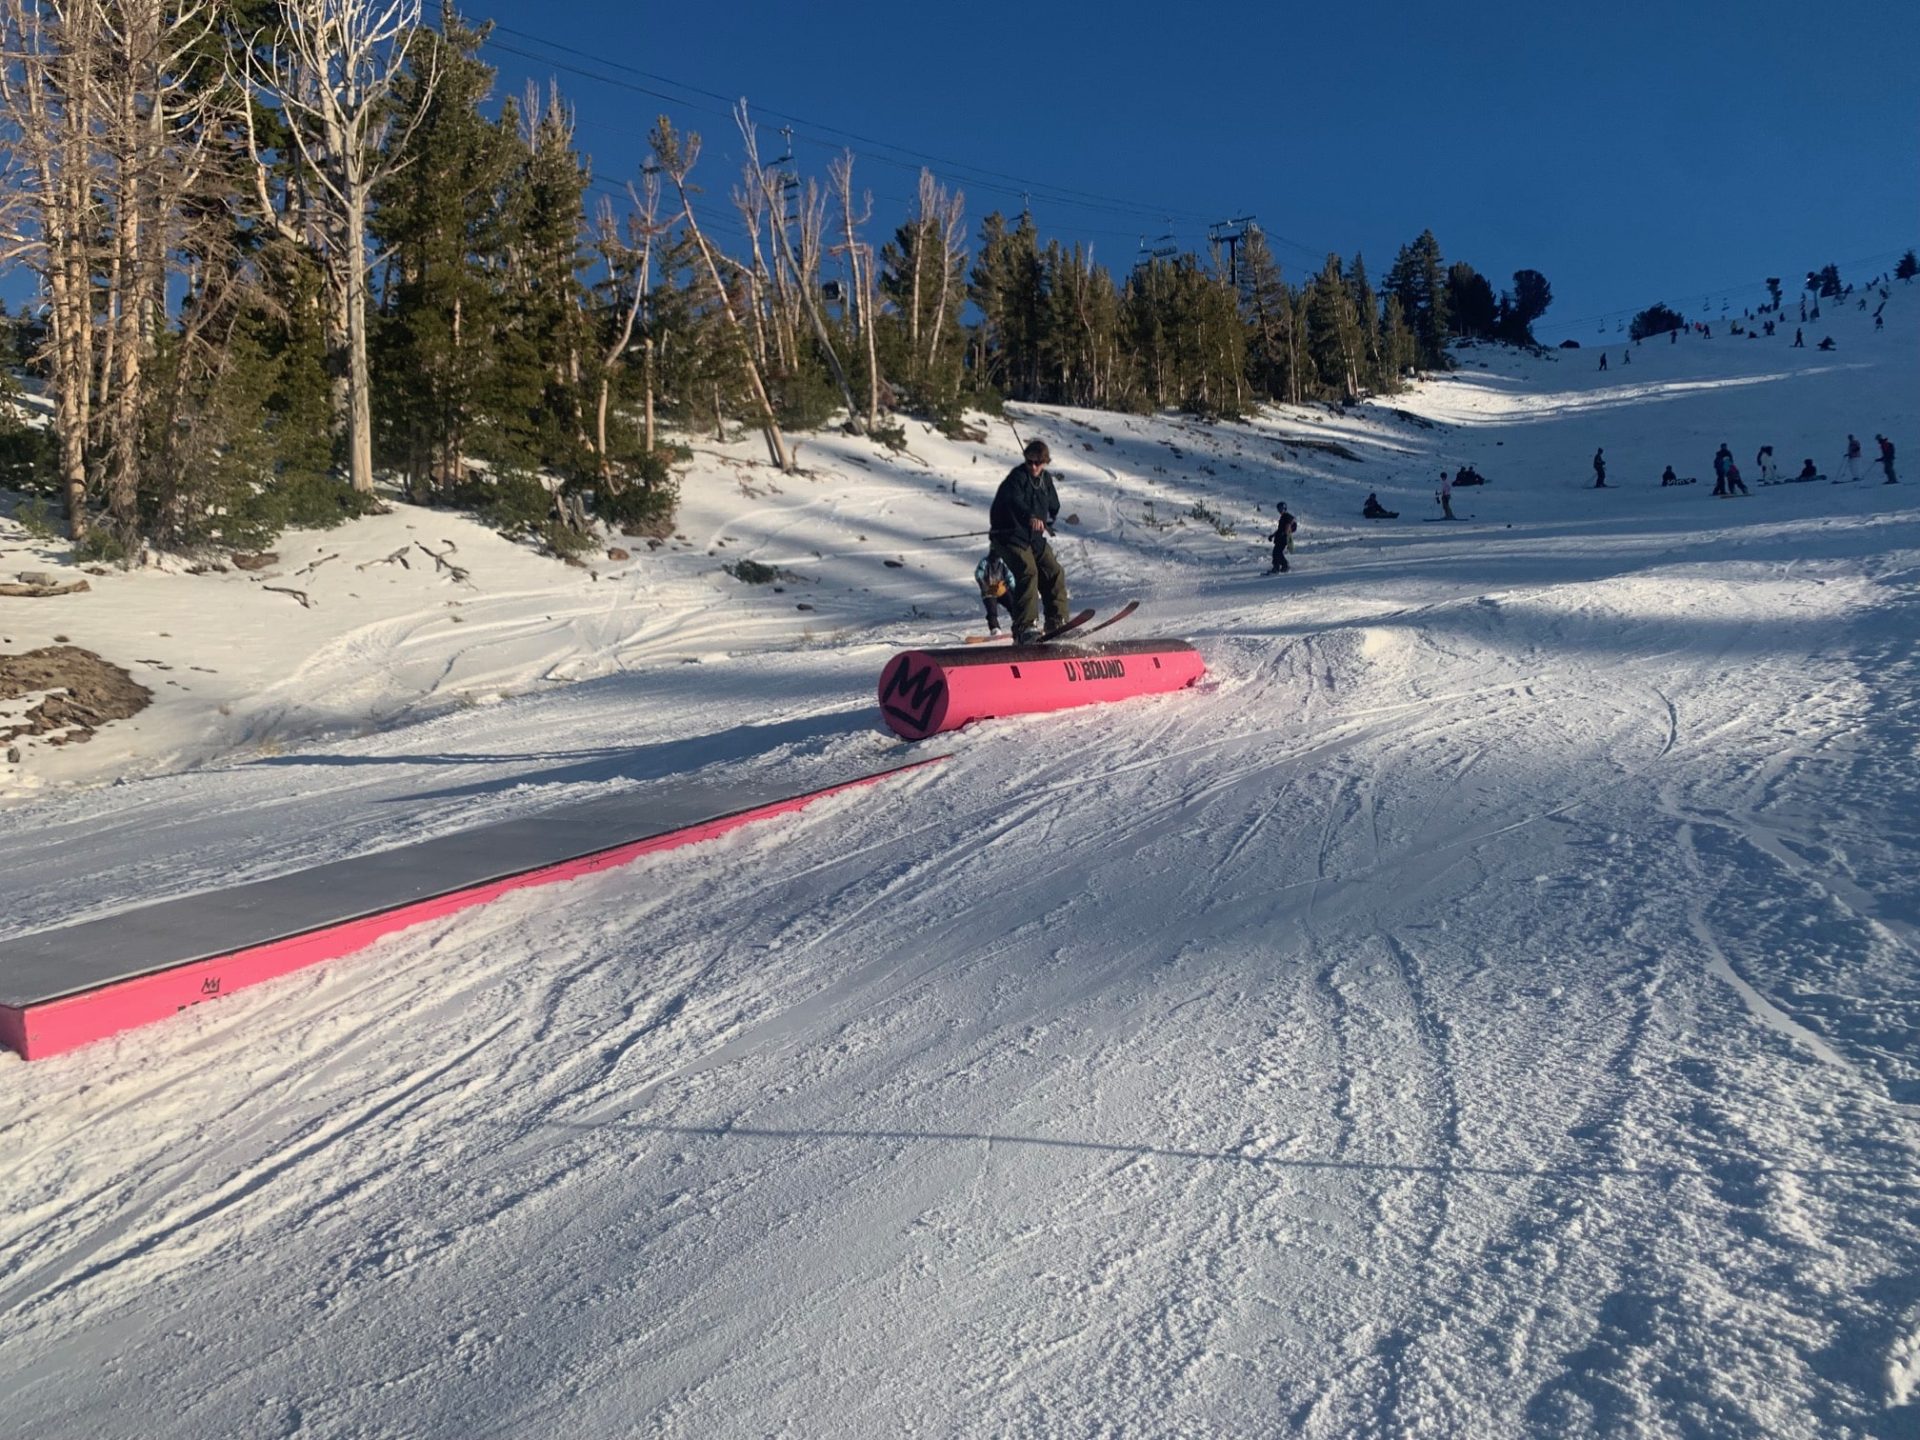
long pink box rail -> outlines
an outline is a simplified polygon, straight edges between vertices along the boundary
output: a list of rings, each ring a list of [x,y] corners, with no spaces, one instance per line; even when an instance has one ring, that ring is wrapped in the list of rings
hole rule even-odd
[[[1021,646],[983,646],[910,651],[895,655],[882,670],[877,695],[884,723],[904,739],[915,741],[983,719],[1049,711],[1179,690],[1195,684],[1206,673],[1203,659],[1189,642],[1177,639],[1143,639],[1100,643],[1059,642]]]
[[[704,840],[946,757],[932,757],[800,792],[768,784],[692,785],[609,797],[548,814],[519,818],[223,890],[171,900],[70,926],[0,941],[0,1043],[30,1060],[48,1057],[303,967],[348,955],[395,931],[489,901],[507,892],[595,873],[649,854]]]

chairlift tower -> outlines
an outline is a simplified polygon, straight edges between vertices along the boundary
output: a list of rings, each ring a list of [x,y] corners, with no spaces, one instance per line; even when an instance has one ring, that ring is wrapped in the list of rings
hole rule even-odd
[[[1245,237],[1248,227],[1254,223],[1255,216],[1245,215],[1240,217],[1214,222],[1209,226],[1209,242],[1214,245],[1225,244],[1228,249],[1228,268],[1230,284],[1238,286],[1237,264],[1237,246]]]

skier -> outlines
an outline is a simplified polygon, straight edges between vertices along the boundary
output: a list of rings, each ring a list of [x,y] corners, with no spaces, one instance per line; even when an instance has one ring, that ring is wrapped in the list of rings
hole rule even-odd
[[[1862,453],[1862,446],[1855,436],[1849,433],[1847,445],[1842,462],[1843,477],[1852,481],[1862,478],[1859,472],[1859,464]]]
[[[1780,483],[1780,477],[1774,457],[1774,450],[1770,444],[1761,447],[1756,457],[1756,467],[1759,473],[1759,482],[1768,485]]]
[[[1039,623],[1043,600],[1048,630],[1064,625],[1068,615],[1068,592],[1065,574],[1047,541],[1060,505],[1053,477],[1046,467],[1051,459],[1047,444],[1036,439],[1025,446],[1023,462],[1008,473],[995,495],[990,512],[990,549],[1014,577],[1013,614],[1015,644],[1035,643],[1042,634]]]
[[[1623,352],[1623,365],[1631,365],[1631,351],[1627,350]]]
[[[1289,512],[1286,502],[1282,501],[1277,504],[1278,519],[1275,531],[1270,538],[1273,544],[1272,564],[1268,574],[1286,573],[1291,569],[1286,554],[1293,546],[1293,537],[1298,527],[1296,518]]]
[[[1883,435],[1875,435],[1880,449],[1879,462],[1883,467],[1886,477],[1884,484],[1898,484],[1894,469],[1894,447],[1890,439]]]
[[[1796,332],[1794,340],[1789,348],[1804,348],[1804,339],[1803,332],[1800,328],[1796,328]]]
[[[1436,498],[1443,511],[1442,519],[1450,521],[1456,519],[1451,508],[1451,499],[1452,487],[1446,472],[1442,471],[1440,479],[1440,488],[1435,492]]]
[[[1608,360],[1605,352],[1600,352],[1598,369],[1602,372],[1608,371]]]
[[[990,635],[999,634],[999,611],[1004,607],[1011,625],[1015,615],[1013,595],[1014,577],[1006,564],[998,555],[991,551],[976,567],[976,581],[984,607]]]
[[[1363,518],[1372,519],[1391,519],[1398,518],[1398,512],[1386,510],[1378,499],[1376,493],[1370,492],[1363,507]]]
[[[1732,462],[1730,449],[1724,441],[1712,460],[1716,483],[1713,496],[1724,496],[1728,493],[1726,483],[1727,474]]]
[[[1605,479],[1606,469],[1602,450],[1597,448],[1593,460],[1593,467],[1595,475],[1594,488],[1607,488]]]

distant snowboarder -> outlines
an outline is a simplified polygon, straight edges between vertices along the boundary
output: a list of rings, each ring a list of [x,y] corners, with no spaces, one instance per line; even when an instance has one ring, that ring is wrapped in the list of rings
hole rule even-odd
[[[1663,487],[1681,484],[1680,480],[1671,464],[1668,464],[1663,471],[1660,482]]]
[[[1730,459],[1727,466],[1726,483],[1726,495],[1731,496],[1736,494],[1749,496],[1750,492],[1744,483],[1736,464]]]
[[[1393,519],[1398,518],[1398,512],[1385,509],[1374,492],[1370,492],[1363,506],[1363,518],[1372,519]]]
[[[1876,435],[1880,451],[1879,462],[1883,467],[1886,477],[1883,483],[1890,484],[1898,483],[1894,468],[1894,447],[1890,439],[1883,435]]]
[[[1606,488],[1606,468],[1602,449],[1596,449],[1592,464],[1595,476],[1594,488]]]
[[[1271,567],[1268,574],[1289,573],[1290,567],[1287,556],[1293,545],[1293,538],[1298,528],[1297,519],[1290,512],[1286,502],[1282,501],[1277,504],[1278,518],[1275,530],[1270,537],[1273,545]]]
[[[1808,456],[1804,461],[1802,471],[1794,478],[1796,482],[1814,481],[1822,478],[1817,471],[1814,461]]]
[[[1770,485],[1780,483],[1780,477],[1774,457],[1774,449],[1770,444],[1761,447],[1756,457],[1756,467],[1760,483]]]
[[[1726,478],[1732,462],[1731,452],[1729,447],[1724,441],[1714,456],[1713,463],[1715,482],[1714,496],[1723,496],[1727,494]]]

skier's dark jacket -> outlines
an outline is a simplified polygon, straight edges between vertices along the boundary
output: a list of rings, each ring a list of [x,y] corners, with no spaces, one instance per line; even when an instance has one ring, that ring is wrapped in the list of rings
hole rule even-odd
[[[990,511],[990,539],[997,545],[1046,549],[1046,534],[1033,532],[1030,520],[1038,518],[1050,527],[1059,513],[1060,505],[1051,471],[1043,469],[1038,478],[1032,475],[1026,463],[1022,462],[1009,473],[996,492]]]

